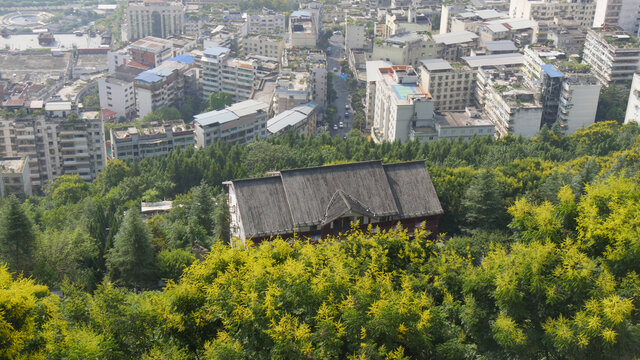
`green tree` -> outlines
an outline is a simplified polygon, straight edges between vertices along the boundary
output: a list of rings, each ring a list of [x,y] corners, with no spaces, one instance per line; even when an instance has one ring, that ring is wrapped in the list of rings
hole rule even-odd
[[[0,216],[0,260],[4,261],[12,271],[29,273],[33,265],[33,255],[35,247],[35,237],[31,220],[26,215],[19,202],[15,196],[11,195],[6,203]]]
[[[109,278],[114,281],[120,282],[129,286],[137,286],[143,284],[148,284],[154,277],[154,262],[155,264],[153,245],[151,241],[151,235],[141,218],[138,208],[133,207],[128,210],[118,231],[114,239],[113,247],[109,250],[106,258],[106,262]]]
[[[219,110],[225,108],[233,103],[233,95],[228,93],[222,92],[212,93],[209,96],[209,106],[206,111]]]
[[[504,210],[501,185],[497,180],[494,174],[489,171],[483,171],[478,173],[465,192],[463,203],[465,211],[465,218],[468,229],[476,229],[491,230],[499,228],[503,218]]]
[[[76,203],[85,197],[86,197],[89,192],[89,185],[78,175],[74,174],[72,175],[63,175],[57,178],[47,189],[46,193],[55,203],[60,204]]]
[[[165,279],[178,280],[184,269],[192,264],[195,260],[194,255],[189,251],[181,249],[177,249],[173,250],[164,250],[159,253],[157,259],[157,265],[161,278]]]
[[[216,203],[214,211],[214,218],[215,226],[214,239],[224,244],[229,244],[231,236],[230,231],[230,217],[226,194],[222,193],[216,199]]]
[[[612,120],[622,124],[624,120],[629,94],[630,84],[613,84],[608,87],[604,87],[601,91],[596,114],[596,122],[604,121],[608,121]]]

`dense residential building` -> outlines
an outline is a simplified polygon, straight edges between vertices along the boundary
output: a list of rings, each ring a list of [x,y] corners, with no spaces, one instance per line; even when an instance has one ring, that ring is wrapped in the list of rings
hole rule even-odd
[[[99,112],[92,112],[79,115],[72,111],[64,116],[55,117],[56,113],[50,111],[50,116],[34,115],[15,118],[0,118],[0,157],[28,157],[31,187],[34,191],[41,190],[59,176],[67,174],[76,174],[86,180],[92,180],[105,165],[106,160],[103,122]]]
[[[430,19],[425,17],[418,17],[418,15],[415,8],[406,6],[403,8],[393,8],[389,9],[385,12],[383,38],[387,38],[396,34],[410,32],[430,32],[432,29]]]
[[[151,36],[147,36],[132,43],[128,47],[128,51],[131,61],[135,61],[146,66],[152,67],[156,67],[169,58],[173,57],[173,45],[172,41]]]
[[[450,32],[460,32],[465,31],[476,32],[479,23],[485,23],[489,21],[509,19],[509,17],[506,13],[500,12],[493,9],[475,10],[470,10],[465,7],[463,8],[454,8],[444,5],[443,4],[440,28],[440,34],[444,34]]]
[[[123,80],[115,76],[108,76],[99,79],[98,84],[100,105],[101,109],[107,109],[116,113],[116,117],[123,117],[127,119],[133,119],[136,114],[136,105],[134,84],[133,81],[129,81]]]
[[[640,124],[640,74],[634,74],[631,86],[624,122],[626,124],[633,122]]]
[[[564,132],[570,135],[578,129],[594,123],[601,86],[597,80],[591,73],[588,65],[580,64],[572,58],[567,59],[564,53],[542,47],[525,49],[525,62],[523,68],[525,82],[531,87],[540,92],[543,109],[542,124],[552,126],[557,123]]]
[[[549,0],[539,0],[535,1],[523,0],[510,0],[509,16],[512,18],[521,18],[534,20],[539,22],[544,21],[553,21],[559,19],[570,19],[578,22],[579,26],[585,29],[591,27],[594,21],[594,17],[596,12],[596,0],[573,0],[569,1]]]
[[[167,60],[159,66],[141,73],[135,78],[136,106],[138,116],[142,117],[155,110],[165,107],[178,107],[184,100],[186,94],[190,93],[196,95],[198,80],[193,58],[188,56],[181,56]]]
[[[0,158],[0,196],[6,196],[7,194],[22,195],[32,195],[32,189],[30,169],[28,156],[16,157],[4,157]]]
[[[420,75],[422,88],[427,92],[431,94],[434,104],[435,109],[439,111],[448,111],[463,110],[467,107],[472,105],[475,82],[475,72],[469,67],[457,62],[451,62],[441,59],[421,60]]]
[[[490,67],[501,66],[510,69],[516,69],[521,67],[524,62],[524,56],[519,53],[504,53],[506,54],[484,55],[480,55],[465,57],[461,57],[462,62],[471,68],[476,70],[483,67]]]
[[[350,229],[352,222],[357,222],[362,229],[371,226],[379,231],[401,224],[410,231],[422,226],[433,233],[437,233],[439,217],[443,211],[432,183],[424,161],[389,164],[383,164],[379,161],[375,161],[279,171],[274,176],[225,182],[228,198],[231,236],[239,241],[233,246],[246,246],[249,240],[258,243],[275,236],[286,238],[297,237],[318,240],[325,236],[343,233]]]
[[[606,87],[613,83],[633,80],[633,74],[639,70],[640,54],[640,42],[637,38],[620,31],[605,28],[601,29],[594,29],[588,30],[583,55],[583,63],[590,65],[592,71],[604,87]]]
[[[540,94],[535,90],[525,85],[521,74],[496,68],[479,68],[477,76],[476,97],[477,107],[483,110],[488,119],[495,125],[496,135],[500,137],[510,134],[527,137],[533,137],[540,130],[541,126],[543,107],[539,100]]]
[[[462,111],[446,111],[436,114],[435,129],[439,139],[457,139],[468,140],[474,137],[494,137],[495,125],[489,120],[487,116],[476,109],[467,107]]]
[[[407,64],[418,67],[419,60],[435,58],[437,53],[436,44],[434,40],[428,35],[413,33],[397,34],[374,44],[371,60],[383,60],[392,62],[394,64]]]
[[[452,32],[432,36],[436,44],[436,57],[449,61],[457,61],[462,57],[471,55],[471,50],[478,46],[478,35],[468,31],[463,31],[461,32]]]
[[[218,141],[224,141],[239,144],[243,144],[251,141],[257,138],[263,138],[267,136],[267,129],[266,131],[268,105],[264,103],[254,100],[246,100],[232,105],[222,110],[216,110],[200,114],[195,116],[193,121],[196,147],[201,148],[207,147]]]
[[[624,31],[635,35],[638,34],[640,22],[640,3],[636,0],[596,0],[597,2],[593,19],[593,27],[599,27],[618,26]]]
[[[264,35],[250,35],[241,39],[241,53],[243,56],[256,55],[272,58],[280,62],[282,57],[285,45],[284,39],[282,36]]]
[[[318,29],[317,22],[319,20],[312,12],[305,10],[296,10],[289,15],[289,39],[291,47],[300,48],[315,48],[318,35]]]
[[[193,126],[180,121],[138,127],[130,126],[130,127],[118,129],[114,128],[110,129],[110,138],[112,157],[123,160],[132,159],[140,159],[148,157],[165,156],[170,152],[179,148],[184,149],[193,148],[195,144]]]
[[[251,95],[253,90],[258,87],[259,81],[268,75],[272,75],[276,73],[278,69],[278,62],[274,59],[257,56],[252,56],[244,59],[234,58],[230,57],[230,49],[222,47],[212,47],[204,50],[200,62],[202,69],[201,84],[202,98],[207,99],[210,93],[226,92],[233,95],[234,101],[240,101],[248,99]]]
[[[315,135],[316,131],[318,113],[320,112],[320,106],[314,102],[309,102],[295,107],[292,109],[282,112],[271,118],[267,122],[267,130],[269,136],[277,136],[287,132],[292,131],[302,135],[309,136]]]
[[[285,14],[277,12],[264,8],[262,14],[247,14],[247,32],[249,33],[275,35],[282,35],[285,31]]]
[[[136,40],[148,36],[152,36],[160,38],[166,38],[172,35],[184,33],[184,5],[180,2],[164,1],[146,0],[141,2],[130,2],[125,9],[125,19],[126,25],[123,38],[127,40]]]
[[[479,34],[479,42],[483,45],[489,42],[500,40],[512,40],[518,48],[523,48],[538,41],[538,25],[536,21],[528,19],[516,18],[518,19],[501,19],[478,23],[476,32]]]

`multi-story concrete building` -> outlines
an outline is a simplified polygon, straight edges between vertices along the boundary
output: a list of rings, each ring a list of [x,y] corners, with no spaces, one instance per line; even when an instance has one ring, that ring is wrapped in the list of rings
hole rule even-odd
[[[593,29],[588,31],[585,44],[584,43],[583,62],[591,66],[591,70],[601,83],[605,87],[612,83],[627,81],[632,80],[633,74],[639,70],[640,56],[640,42],[637,38],[620,31],[604,29]]]
[[[638,34],[640,23],[640,3],[636,0],[597,0],[593,22],[593,27],[603,27],[618,26],[624,31],[635,35]]]
[[[434,121],[434,105],[430,95],[420,88],[418,76],[413,67],[405,65],[395,65],[388,68],[379,68],[380,78],[376,83],[376,93],[374,119],[371,133],[375,142],[387,141],[392,142],[398,140],[405,142],[421,136],[421,130],[429,127]],[[435,140],[434,135],[428,140]]]
[[[232,105],[222,110],[216,110],[196,115],[193,122],[194,126],[195,144],[197,148],[202,148],[207,147],[218,141],[225,141],[237,144],[243,144],[251,141],[257,138],[263,138],[267,136],[267,115],[268,105],[255,100],[247,100]]]
[[[133,2],[129,3],[125,11],[126,31],[126,40],[136,40],[148,36],[152,36],[162,38],[166,38],[172,35],[178,34],[182,34],[184,30],[184,5],[180,2],[147,0],[142,2]]]
[[[478,106],[495,126],[496,135],[501,137],[510,134],[527,137],[533,137],[540,130],[541,126],[543,108],[539,99],[540,95],[536,90],[525,85],[521,74],[494,68],[479,68],[477,77],[476,100]]]
[[[485,23],[492,21],[500,21],[508,19],[510,17],[505,13],[496,11],[492,9],[480,10],[475,11],[464,8],[453,9],[444,5],[441,20],[440,34],[451,32],[462,32],[464,31],[477,32],[477,28],[478,24]],[[445,18],[445,11],[447,16]]]
[[[32,195],[32,189],[30,169],[28,156],[16,157],[4,157],[0,158],[0,196],[6,196],[7,194],[22,195]]]
[[[312,12],[305,10],[296,10],[290,14],[289,21],[289,39],[291,47],[300,48],[315,48],[318,35],[318,29],[317,22],[319,20]]]
[[[181,57],[169,59],[157,67],[140,73],[135,79],[136,104],[137,114],[140,118],[153,111],[165,107],[179,106],[185,98],[185,94],[190,92],[195,94],[198,82],[197,73],[194,68],[194,59],[187,56],[181,56]]]
[[[394,64],[407,64],[418,67],[419,60],[435,58],[437,55],[436,43],[430,36],[414,33],[405,33],[392,36],[380,42],[374,44],[371,60],[383,60],[392,62]]]
[[[293,131],[299,134],[308,136],[315,135],[316,131],[318,113],[320,112],[320,106],[314,102],[309,102],[285,111],[267,120],[267,130],[269,136],[277,136],[289,131]]]
[[[130,57],[130,59],[144,65],[151,67],[155,67],[173,56],[172,52],[173,46],[172,41],[151,36],[147,36],[134,42],[128,46],[128,50]]]
[[[439,111],[460,111],[472,105],[475,82],[475,71],[468,67],[460,63],[456,62],[451,63],[442,59],[421,60],[420,74],[422,89],[431,94],[434,104],[435,109]]]
[[[104,141],[105,136],[104,131],[104,124],[101,116],[98,111],[81,113],[79,119],[67,119],[63,121],[59,121],[57,125],[58,150],[60,157],[61,175],[72,174],[78,175],[87,182],[95,178],[100,170],[106,165],[106,152]]]
[[[523,48],[538,41],[538,24],[534,20],[518,18],[519,19],[501,19],[478,23],[476,30],[480,37],[479,41],[481,45],[498,40],[512,40],[518,48]]]
[[[204,50],[201,60],[202,72],[201,82],[202,94],[202,99],[207,99],[211,93],[223,92],[232,94],[235,101],[241,101],[249,98],[253,90],[265,76],[275,74],[278,69],[278,62],[272,59],[258,56],[254,56],[244,59],[230,58],[230,49],[222,47],[212,47]]]
[[[193,148],[195,144],[193,126],[180,121],[169,122],[158,125],[153,125],[141,127],[129,127],[121,129],[110,129],[110,139],[112,154],[114,158],[125,160],[130,159],[139,159],[147,157],[166,156],[170,152],[179,148],[184,149],[189,148]]]
[[[631,86],[624,122],[626,124],[633,122],[640,124],[640,74],[634,74]]]
[[[471,55],[471,50],[477,48],[478,44],[478,35],[468,31],[461,32],[453,32],[435,35],[432,37],[436,44],[436,57],[449,61],[457,61],[462,57]]]
[[[98,83],[100,106],[102,110],[107,109],[115,112],[117,117],[123,117],[127,119],[133,119],[136,114],[136,105],[134,83],[130,81],[123,80],[115,76],[109,76],[98,79]]]
[[[524,79],[527,85],[540,92],[543,109],[542,124],[552,126],[557,123],[566,134],[572,134],[576,129],[593,124],[595,118],[601,85],[591,73],[587,65],[577,63],[573,58],[567,59],[563,53],[543,47],[525,49],[525,62],[523,66]]]
[[[509,69],[518,69],[524,64],[524,56],[519,53],[505,53],[507,54],[484,55],[470,56],[461,58],[461,62],[473,69],[478,69],[484,67],[491,67],[500,66]]]
[[[325,64],[320,64],[310,68],[310,74],[309,78],[310,84],[312,91],[312,100],[320,106],[322,107],[326,104],[327,84],[327,70]]]
[[[319,36],[322,34],[322,4],[318,2],[309,2],[305,3],[299,3],[299,9],[310,13],[314,21],[315,31],[316,35]]]
[[[257,35],[250,35],[241,39],[241,52],[242,56],[257,55],[272,58],[280,62],[282,57],[285,45],[284,38],[281,36]]]
[[[263,14],[247,14],[247,29],[248,33],[275,35],[282,35],[285,31],[285,15],[281,13],[265,9],[263,9]]]

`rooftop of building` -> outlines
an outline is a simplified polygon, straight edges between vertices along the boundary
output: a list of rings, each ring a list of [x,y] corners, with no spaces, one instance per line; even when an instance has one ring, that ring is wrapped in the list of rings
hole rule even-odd
[[[478,38],[478,35],[472,32],[466,31],[460,32],[452,32],[441,34],[433,35],[433,40],[437,43],[448,45],[458,44],[471,42]]]
[[[623,31],[619,28],[613,27],[611,28],[593,28],[588,32],[596,35],[605,41],[610,45],[616,48],[627,49],[640,47],[640,41],[637,37]]]
[[[402,33],[397,33],[389,37],[382,42],[384,43],[398,45],[403,45],[410,42],[420,41],[424,39],[426,35],[415,33],[417,32],[404,32]]]
[[[166,134],[168,128],[172,130],[172,132],[177,132],[192,131],[194,126],[190,124],[186,124],[181,120],[178,121],[175,121],[158,124],[159,123],[153,123],[138,127],[132,126],[125,128],[115,129],[117,128],[112,129],[115,138],[118,140],[126,139],[132,136],[137,135],[143,137],[153,137]]]
[[[450,63],[446,60],[439,58],[437,59],[433,59],[421,60],[420,62],[424,67],[425,69],[429,71],[433,71],[452,70],[453,68]]]
[[[318,107],[318,104],[314,102],[310,102],[298,106],[292,109],[283,112],[275,116],[267,121],[267,128],[270,133],[274,134],[279,132],[288,127],[292,127],[307,119],[309,114]]]
[[[462,60],[467,63],[470,67],[475,68],[487,66],[510,65],[520,65],[524,63],[524,55],[517,53],[507,53],[505,54],[499,54],[487,55],[473,56],[461,57]]]
[[[257,100],[250,99],[232,105],[222,110],[215,110],[199,114],[194,116],[194,122],[202,126],[207,126],[215,124],[223,124],[240,118],[240,117],[259,112],[266,112],[270,106]]]
[[[493,123],[481,112],[474,108],[468,108],[463,111],[454,111],[442,112],[436,116],[436,121],[440,127],[461,127],[484,126],[493,126]]]
[[[457,17],[463,19],[468,19],[479,18],[483,20],[486,20],[502,18],[507,18],[508,16],[507,14],[491,9],[486,9],[484,10],[480,10],[463,12],[458,14]]]
[[[157,52],[167,48],[172,48],[172,41],[170,40],[155,37],[151,36],[146,37],[138,40],[129,45],[130,47],[139,49],[151,52]]]
[[[217,46],[215,47],[208,48],[203,51],[204,56],[212,56],[216,57],[221,55],[223,54],[227,54],[231,51],[229,50],[231,49],[224,47]]]
[[[412,104],[414,99],[423,98],[431,99],[431,95],[428,92],[424,91],[418,81],[418,77],[413,67],[406,65],[399,65],[395,66],[378,68],[382,78],[392,91],[393,94],[398,105],[407,105]]]
[[[366,61],[366,76],[367,82],[370,82],[379,80],[381,75],[379,69],[382,67],[388,67],[392,66],[392,62],[381,60]]]
[[[70,111],[72,108],[72,103],[70,102],[64,102],[60,101],[58,102],[47,102],[45,105],[45,111]]]
[[[489,41],[485,43],[485,46],[488,51],[493,51],[491,52],[499,51],[503,51],[516,52],[519,50],[518,49],[514,42],[510,40],[498,40],[494,41]]]

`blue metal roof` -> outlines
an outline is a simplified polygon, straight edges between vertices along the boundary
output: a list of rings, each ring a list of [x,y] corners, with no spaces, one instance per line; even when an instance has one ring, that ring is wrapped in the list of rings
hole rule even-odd
[[[541,66],[543,73],[547,74],[550,78],[564,77],[564,74],[551,64],[545,64]]]
[[[158,82],[163,80],[163,78],[148,70],[141,73],[137,76],[135,78],[136,81],[141,81],[149,83],[153,83]]]
[[[186,55],[180,55],[173,58],[167,60],[170,61],[174,61],[183,63],[189,65],[193,64],[195,61],[193,57]]]

